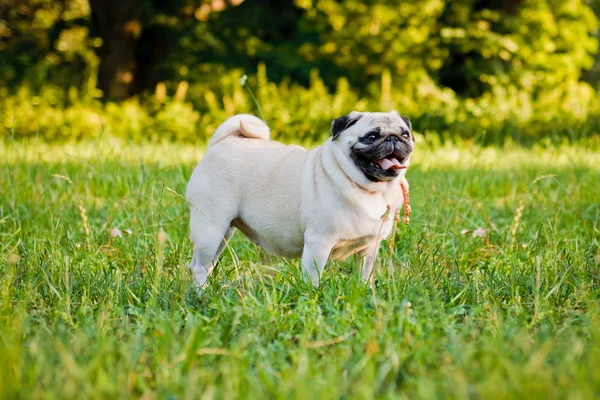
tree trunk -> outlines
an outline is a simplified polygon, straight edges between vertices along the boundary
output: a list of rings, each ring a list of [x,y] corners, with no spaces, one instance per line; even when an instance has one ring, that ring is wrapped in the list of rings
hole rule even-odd
[[[106,100],[123,100],[134,94],[133,86],[135,70],[135,45],[142,28],[139,20],[141,0],[90,0],[92,23],[97,35],[102,39],[103,43],[98,52],[100,62],[98,76],[98,86],[103,92]]]

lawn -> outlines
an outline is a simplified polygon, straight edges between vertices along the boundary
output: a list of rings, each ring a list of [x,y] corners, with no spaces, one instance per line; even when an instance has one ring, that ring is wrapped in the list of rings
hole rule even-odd
[[[398,224],[393,254],[385,242],[378,258],[374,290],[357,280],[352,260],[327,266],[322,285],[316,290],[302,281],[298,261],[268,257],[238,233],[225,253],[205,293],[195,291],[187,267],[191,254],[186,203],[181,197],[193,166],[202,154],[202,146],[170,144],[134,144],[112,138],[51,145],[33,141],[0,141],[0,398],[172,398],[302,398],[598,398],[600,387],[600,150],[584,146],[483,148],[463,143],[450,146],[418,144],[408,177],[411,184],[412,221],[409,227]]]

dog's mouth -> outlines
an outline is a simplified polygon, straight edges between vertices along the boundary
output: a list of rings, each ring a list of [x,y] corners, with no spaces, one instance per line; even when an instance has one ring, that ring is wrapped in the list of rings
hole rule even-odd
[[[376,182],[390,181],[395,179],[408,168],[409,161],[412,150],[412,146],[405,144],[385,143],[368,147],[365,146],[356,148],[351,148],[351,156],[355,163],[362,171],[369,180]]]
[[[391,154],[383,158],[373,161],[374,166],[379,166],[382,170],[387,171],[389,170],[394,171],[407,168],[407,166],[402,163],[406,160],[401,160],[393,154]]]
[[[400,173],[399,172],[408,168],[408,155],[404,156],[394,153],[389,154],[381,158],[372,158],[365,155],[354,152],[353,151],[352,156],[357,166],[361,169],[368,179],[375,182],[388,181],[395,179]]]

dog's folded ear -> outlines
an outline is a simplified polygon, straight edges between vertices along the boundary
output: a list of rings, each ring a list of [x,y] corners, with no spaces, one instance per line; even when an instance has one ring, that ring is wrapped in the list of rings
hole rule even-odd
[[[333,134],[332,140],[336,140],[339,135],[344,131],[356,123],[362,116],[362,114],[358,112],[354,111],[348,115],[337,118],[333,120],[331,129]]]
[[[410,131],[412,132],[412,125],[410,121],[407,117],[400,115],[397,111],[393,110],[392,113],[393,113],[400,117],[405,123]]]
[[[401,116],[402,119],[406,124],[411,132],[412,132],[412,125],[410,121],[407,117],[403,116]]]

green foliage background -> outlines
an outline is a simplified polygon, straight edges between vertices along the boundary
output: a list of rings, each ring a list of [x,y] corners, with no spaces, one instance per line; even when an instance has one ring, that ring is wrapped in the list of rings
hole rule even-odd
[[[151,0],[122,0],[138,7],[135,17],[114,28],[126,31],[134,45],[132,68],[114,79],[128,80],[127,95],[115,98],[99,88],[98,75],[102,66],[103,48],[111,44],[100,38],[89,0],[3,0],[0,17],[0,119],[2,133],[20,137],[36,135],[52,140],[110,134],[132,138],[163,138],[192,141],[206,138],[225,117],[240,112],[256,112],[255,106],[239,83],[240,76],[248,74],[268,121],[279,139],[301,142],[319,140],[327,134],[331,119],[354,110],[397,110],[411,117],[417,130],[444,140],[458,136],[489,142],[504,142],[508,137],[526,143],[546,136],[553,140],[574,139],[598,135],[600,108],[596,81],[599,22],[593,10],[600,10],[597,1],[525,0],[508,1],[484,0],[346,1],[324,0],[169,1]],[[96,2],[110,7],[110,0]]]

